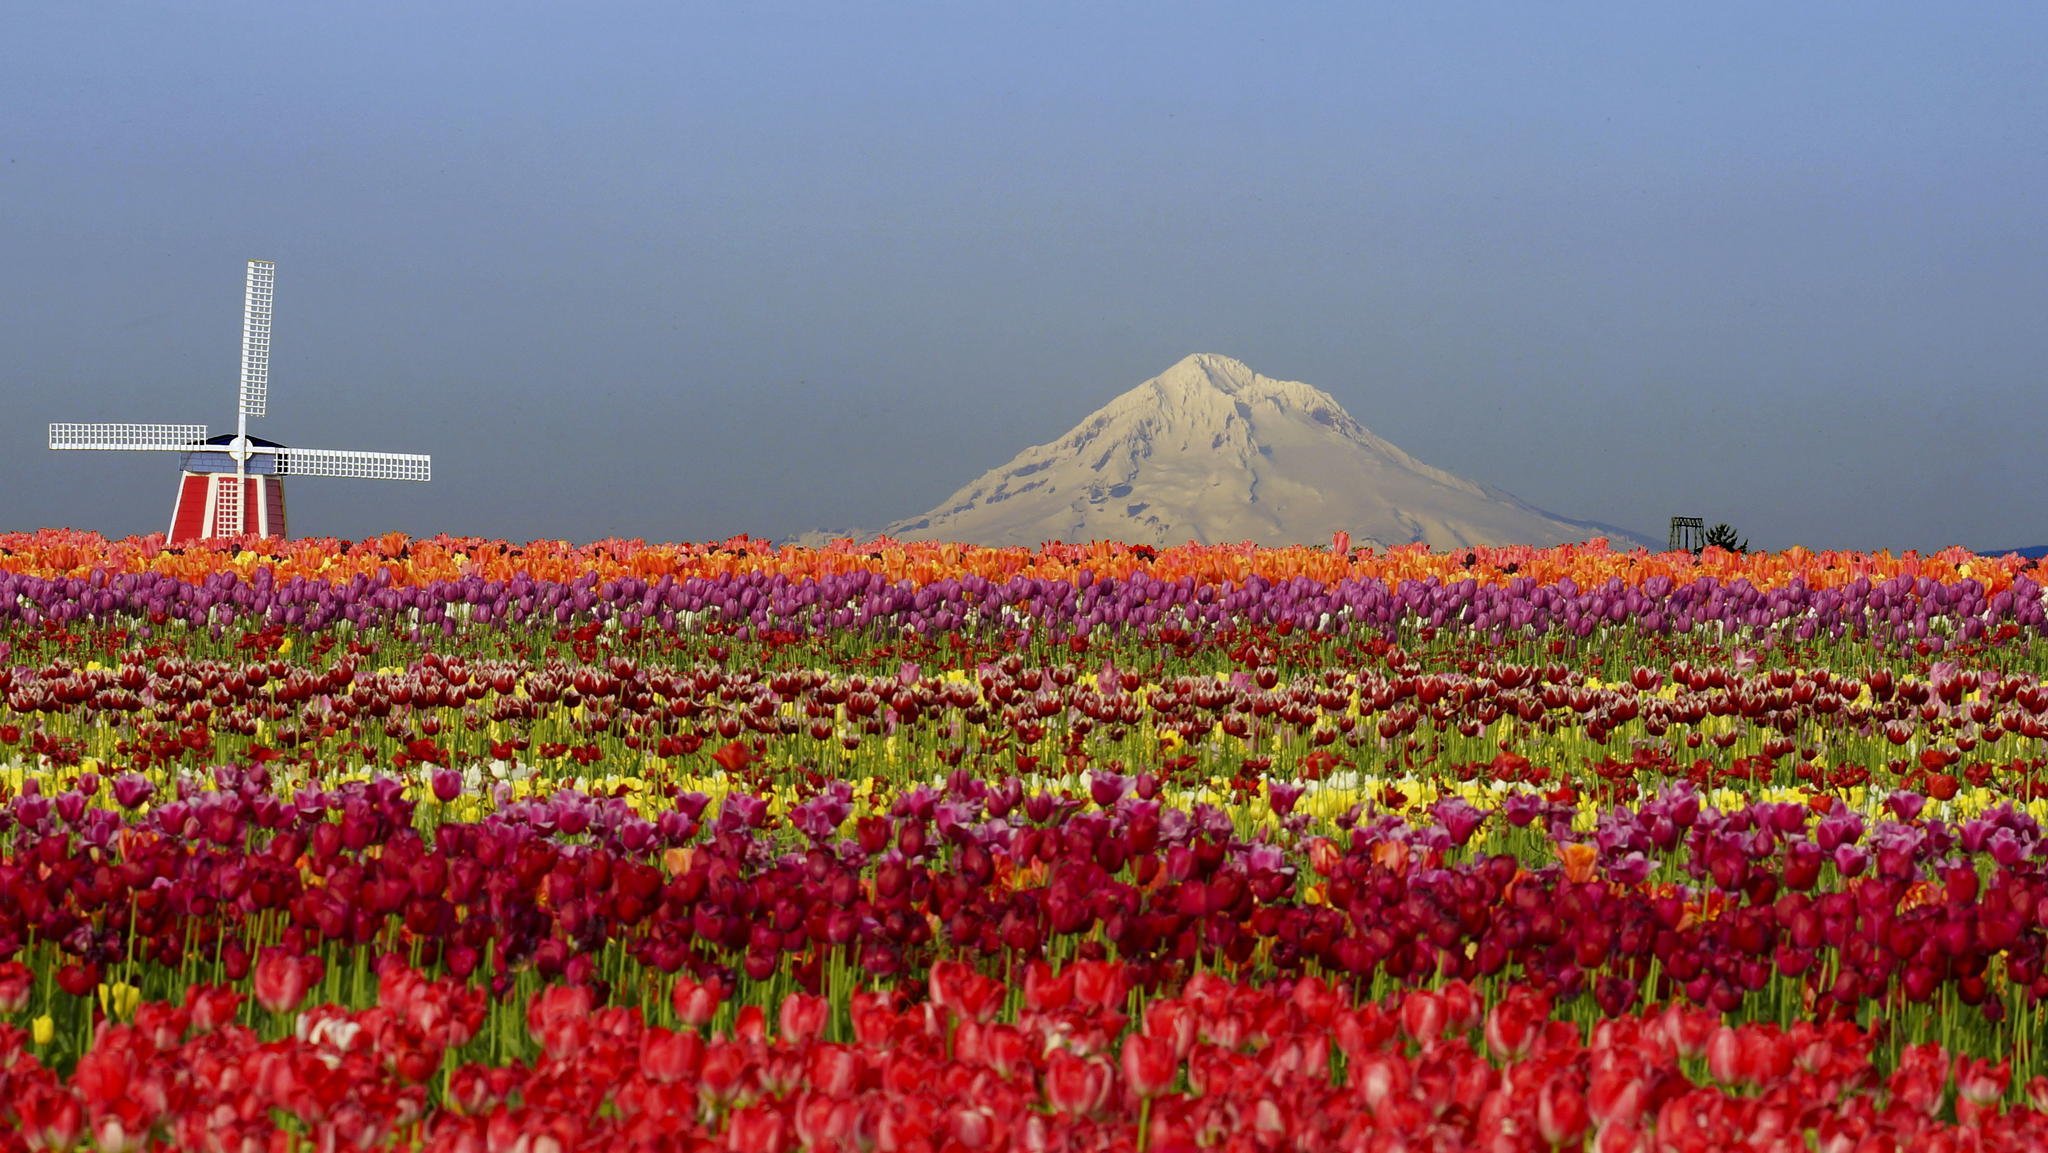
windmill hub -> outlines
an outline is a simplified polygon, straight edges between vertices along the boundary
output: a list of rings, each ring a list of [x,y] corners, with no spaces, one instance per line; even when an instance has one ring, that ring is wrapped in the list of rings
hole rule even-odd
[[[432,467],[427,455],[320,449],[294,449],[248,434],[248,419],[266,414],[269,358],[275,265],[267,261],[249,261],[246,285],[239,399],[235,434],[209,438],[204,425],[53,423],[50,427],[50,449],[173,451],[183,455],[182,474],[167,543],[176,546],[212,537],[285,536],[282,478],[286,475],[429,481]]]

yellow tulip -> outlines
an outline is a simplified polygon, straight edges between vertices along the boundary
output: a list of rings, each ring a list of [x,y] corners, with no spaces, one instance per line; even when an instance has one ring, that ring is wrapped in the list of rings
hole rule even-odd
[[[132,1016],[141,998],[140,990],[134,986],[124,982],[117,982],[111,985],[103,984],[98,987],[98,998],[103,1014],[119,1020],[124,1020]]]
[[[31,1035],[33,1043],[38,1046],[48,1045],[54,1037],[54,1021],[50,1015],[44,1014],[34,1019],[31,1026]]]

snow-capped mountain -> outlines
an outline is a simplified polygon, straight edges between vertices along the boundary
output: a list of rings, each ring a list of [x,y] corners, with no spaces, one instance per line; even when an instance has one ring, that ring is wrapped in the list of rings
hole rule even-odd
[[[1049,540],[1111,539],[1157,545],[1251,541],[1264,545],[1326,543],[1341,529],[1357,544],[1395,545],[1419,540],[1438,550],[1485,544],[1558,544],[1609,535],[1619,548],[1646,542],[1608,527],[1561,518],[1503,493],[1416,460],[1359,423],[1329,394],[1304,383],[1268,379],[1228,356],[1192,355],[1101,407],[1059,440],[1030,448],[973,481],[936,508],[883,530],[895,539],[1034,546]]]

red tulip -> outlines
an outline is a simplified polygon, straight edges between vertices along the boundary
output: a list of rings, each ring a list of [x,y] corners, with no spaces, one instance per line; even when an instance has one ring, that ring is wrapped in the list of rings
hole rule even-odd
[[[963,961],[948,959],[934,962],[931,966],[928,978],[928,1000],[934,1008],[958,1013],[966,982],[973,974],[973,970]]]
[[[716,978],[701,984],[687,977],[678,977],[672,991],[672,1005],[679,1019],[687,1026],[701,1030],[714,1018],[726,995],[722,983]]]
[[[1031,1041],[1016,1027],[1001,1024],[989,1025],[984,1031],[982,1039],[983,1056],[987,1065],[1006,1080],[1030,1068]]]
[[[8,961],[0,964],[0,1016],[21,1012],[28,1005],[35,983],[35,974],[19,961]]]
[[[834,1149],[855,1147],[854,1135],[858,1120],[857,1107],[850,1102],[821,1094],[806,1095],[798,1104],[793,1119],[793,1126],[798,1140],[808,1149]]]
[[[1487,1012],[1485,1027],[1485,1038],[1488,1048],[1498,1060],[1511,1062],[1521,1059],[1529,1050],[1549,1017],[1549,1005],[1546,998],[1523,995],[1519,989],[1511,991],[1505,999]]]
[[[92,1125],[95,1145],[99,1153],[137,1153],[145,1147],[150,1138],[151,1120],[140,1101],[121,1100],[97,1116]]]
[[[1590,1123],[1584,1096],[1561,1074],[1545,1082],[1538,1095],[1537,1110],[1537,1128],[1544,1140],[1554,1147],[1579,1141]]]
[[[1708,1069],[1714,1080],[1724,1085],[1734,1085],[1744,1080],[1742,1035],[1731,1027],[1723,1025],[1714,1031],[1706,1046]]]
[[[1886,1084],[1894,1100],[1909,1110],[1931,1116],[1938,1109],[1944,1096],[1950,1070],[1938,1048],[1930,1044],[1908,1045],[1901,1054],[1897,1066]]]
[[[782,1153],[791,1147],[789,1126],[782,1113],[769,1106],[757,1105],[736,1110],[727,1121],[725,1147],[733,1153]]]
[[[1633,1053],[1610,1051],[1596,1052],[1587,1091],[1588,1113],[1605,1128],[1615,1126],[1632,1127],[1639,1121],[1649,1104],[1648,1072]]]
[[[566,1057],[584,1044],[588,1036],[594,998],[592,991],[584,985],[557,985],[541,990],[527,1006],[527,1022],[529,1031],[549,1055],[558,1058]]]
[[[713,760],[727,773],[738,773],[755,759],[751,749],[737,740],[726,743],[713,753]]]
[[[1121,1055],[1121,1068],[1127,1083],[1141,1097],[1150,1098],[1158,1095],[1171,1086],[1178,1072],[1179,1062],[1172,1037],[1164,1036],[1148,1036],[1138,1032],[1125,1037]]]
[[[812,1090],[828,1097],[850,1097],[859,1088],[861,1060],[857,1051],[847,1046],[824,1044],[811,1049],[807,1059],[807,1080]]]
[[[285,1013],[295,1010],[303,1001],[311,987],[325,976],[325,961],[317,955],[310,956],[293,953],[278,946],[271,946],[264,949],[254,968],[254,993],[259,1004],[273,1013]]]
[[[989,1107],[985,1106],[956,1106],[949,1114],[950,1131],[954,1142],[958,1147],[971,1150],[985,1148],[994,1143],[996,1130],[995,1114]]]
[[[802,993],[792,993],[785,997],[779,1009],[778,1022],[782,1039],[789,1044],[801,1047],[821,1035],[829,1021],[830,1005],[822,998]]]
[[[1070,966],[1074,979],[1075,997],[1083,1003],[1105,1009],[1117,1009],[1123,1005],[1128,991],[1128,975],[1122,963],[1106,961],[1078,961]]]
[[[1459,1034],[1468,1033],[1480,1025],[1484,1007],[1471,986],[1461,980],[1453,980],[1444,985],[1439,991],[1446,1013],[1446,1028],[1448,1032]]]
[[[1958,1094],[1964,1098],[1981,1104],[1995,1101],[2003,1096],[2010,1084],[2011,1072],[2009,1060],[1993,1064],[1987,1059],[1959,1057],[1956,1064],[1955,1081]]]
[[[1184,1060],[1194,1045],[1197,1032],[1197,1009],[1186,1002],[1155,1002],[1147,1006],[1143,1030],[1147,1035],[1165,1038],[1171,1043],[1176,1060]]]
[[[701,1089],[715,1102],[724,1103],[732,1101],[739,1093],[752,1067],[749,1056],[740,1046],[729,1044],[715,1044],[707,1048],[702,1065],[699,1083]]]
[[[69,1150],[74,1146],[84,1125],[84,1116],[78,1099],[69,1092],[55,1089],[33,1088],[13,1102],[25,1143],[30,1150]]]
[[[1602,1123],[1596,1131],[1592,1145],[1593,1153],[1647,1153],[1650,1148],[1648,1139],[1640,1128],[1631,1123]]]
[[[83,964],[73,963],[62,966],[56,974],[56,983],[65,992],[75,997],[83,997],[92,993],[100,983],[100,970],[97,964],[89,962]]]
[[[104,1115],[119,1103],[131,1097],[131,1085],[135,1074],[141,1072],[131,1055],[111,1047],[102,1046],[93,1049],[80,1058],[72,1076],[72,1082],[81,1100],[95,1117]]]
[[[190,1013],[191,1028],[197,1033],[206,1033],[230,1023],[234,1020],[241,1003],[241,995],[233,990],[219,987],[196,985],[187,990],[184,1004]]]
[[[667,1085],[694,1077],[702,1063],[704,1048],[703,1041],[697,1033],[688,1031],[677,1032],[656,1028],[642,1034],[640,1050],[640,1070],[650,1080]]]
[[[1374,1051],[1351,1056],[1347,1075],[1351,1084],[1371,1110],[1378,1111],[1385,1102],[1406,1098],[1412,1085],[1410,1066],[1404,1059],[1383,1051]]]
[[[741,1007],[735,1015],[733,1025],[733,1036],[736,1041],[755,1047],[765,1045],[767,1036],[767,1023],[765,1013],[759,1005],[750,1004]]]
[[[1098,1061],[1081,1058],[1063,1050],[1053,1052],[1047,1061],[1044,1076],[1046,1099],[1056,1111],[1072,1115],[1092,1114],[1101,1108],[1107,1100],[1111,1083],[1110,1071]]]
[[[1026,966],[1024,977],[1023,1002],[1025,1010],[1036,1012],[1052,1012],[1065,1007],[1074,997],[1074,966],[1065,967],[1056,976],[1044,961],[1035,959]]]
[[[930,1000],[934,1006],[963,1018],[981,1021],[990,1020],[1000,1008],[1008,992],[1003,985],[959,961],[940,961],[932,966],[930,977]]]
[[[1401,1005],[1401,1019],[1403,1028],[1411,1038],[1419,1042],[1433,1041],[1443,1034],[1449,1021],[1448,1006],[1442,994],[1434,990],[1417,990],[1409,993]]]

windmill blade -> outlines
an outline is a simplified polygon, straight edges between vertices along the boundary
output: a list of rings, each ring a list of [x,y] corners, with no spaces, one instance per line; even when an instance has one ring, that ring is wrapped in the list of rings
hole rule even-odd
[[[274,262],[251,260],[248,265],[245,301],[240,387],[240,413],[251,416],[264,416],[266,409],[275,269]]]
[[[277,474],[283,476],[322,476],[367,479],[426,481],[431,479],[430,457],[426,455],[360,451],[285,448],[275,449],[258,448],[252,451],[274,453],[277,459]]]
[[[56,450],[148,450],[189,452],[206,440],[206,425],[198,424],[90,423],[51,423],[49,427],[49,449]]]

